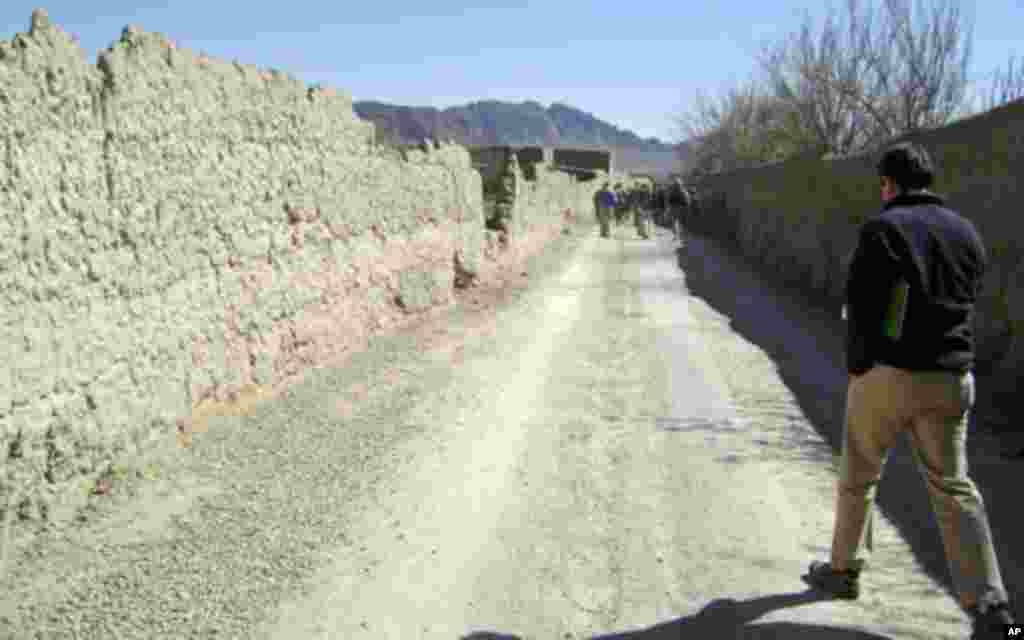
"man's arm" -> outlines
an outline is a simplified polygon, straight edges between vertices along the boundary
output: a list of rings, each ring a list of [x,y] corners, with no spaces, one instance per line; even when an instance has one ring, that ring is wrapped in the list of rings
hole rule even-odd
[[[900,274],[898,258],[892,248],[894,233],[889,225],[879,220],[873,220],[863,226],[859,234],[858,244],[850,264],[846,293],[848,312],[847,339],[847,367],[850,374],[862,375],[876,363],[882,336],[882,328],[892,289]]]

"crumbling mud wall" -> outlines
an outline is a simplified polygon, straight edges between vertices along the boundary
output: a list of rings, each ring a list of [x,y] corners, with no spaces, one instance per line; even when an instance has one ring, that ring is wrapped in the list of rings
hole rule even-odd
[[[91,65],[70,36],[37,11],[29,31],[0,44],[0,359],[0,509],[30,519],[48,519],[119,459],[168,439],[201,402],[226,399],[247,387],[280,385],[307,369],[360,349],[371,334],[400,326],[453,301],[453,289],[502,266],[503,253],[487,257],[481,179],[464,147],[430,144],[400,151],[374,145],[373,126],[356,118],[348,96],[309,87],[283,73],[210,59],[178,47],[161,35],[130,28]],[[552,186],[530,206],[551,215],[574,199]]]
[[[855,245],[857,227],[881,209],[875,166],[880,150],[855,157],[833,160],[799,158],[767,167],[709,176],[700,187],[703,212],[694,223],[697,228],[731,243],[774,276],[829,301],[838,311],[845,283],[847,257]],[[1024,386],[1024,220],[1019,213],[1024,180],[1024,100],[929,132],[904,138],[924,145],[939,167],[934,190],[948,197],[948,203],[976,224],[989,250],[991,264],[978,309],[979,370],[990,378],[981,390],[1011,395]],[[1004,406],[1019,406],[1016,400]]]
[[[601,180],[586,180],[562,170],[543,160],[545,150],[537,147],[489,147],[472,149],[475,165],[486,164],[486,169],[481,171],[484,177],[484,206],[489,229],[486,235],[485,257],[492,259],[503,259],[509,268],[532,255],[558,234],[571,231],[571,225],[593,219],[593,197],[601,184]],[[527,158],[525,165],[519,162],[520,152]]]
[[[536,163],[534,167],[534,179],[528,179],[520,172],[518,182],[520,186],[516,195],[512,217],[511,240],[505,250],[510,251],[512,259],[518,261],[531,255],[547,244],[551,239],[564,232],[577,222],[592,219],[593,213],[593,196],[600,185],[595,181],[581,181],[573,176],[555,169],[545,163]],[[492,243],[487,250],[493,247]]]

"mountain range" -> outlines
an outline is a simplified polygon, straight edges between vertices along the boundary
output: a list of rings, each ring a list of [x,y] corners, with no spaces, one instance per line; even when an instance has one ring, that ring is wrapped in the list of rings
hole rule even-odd
[[[594,147],[611,148],[616,151],[616,166],[624,170],[654,173],[667,173],[674,170],[678,160],[674,147],[655,138],[642,138],[633,132],[615,126],[579,109],[556,102],[546,107],[535,101],[516,103],[491,100],[484,100],[443,109],[395,105],[374,101],[356,101],[353,106],[358,116],[375,124],[378,142],[396,144],[416,143],[426,139],[451,140],[464,145],[498,145],[590,148]]]

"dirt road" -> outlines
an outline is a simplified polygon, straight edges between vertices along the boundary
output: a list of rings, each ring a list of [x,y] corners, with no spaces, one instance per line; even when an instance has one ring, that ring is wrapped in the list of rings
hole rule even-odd
[[[886,517],[879,520],[877,566],[865,579],[866,593],[855,603],[825,601],[805,592],[799,577],[810,558],[824,558],[831,538],[834,452],[815,423],[832,406],[824,400],[817,415],[791,391],[785,364],[808,354],[763,351],[714,307],[723,296],[742,308],[748,323],[786,319],[771,297],[730,275],[734,267],[708,242],[692,237],[679,253],[666,234],[643,242],[626,226],[606,240],[586,226],[584,235],[562,241],[560,250],[531,267],[532,285],[493,310],[455,312],[407,336],[378,341],[371,351],[336,369],[325,369],[251,414],[214,424],[164,477],[105,505],[79,530],[56,533],[25,548],[12,573],[12,595],[0,607],[0,637],[223,637],[285,639],[370,638],[666,640],[684,638],[962,638],[968,624],[921,555]],[[841,371],[807,373],[804,388]],[[709,291],[717,281],[737,288]],[[815,349],[806,339],[791,349]]]

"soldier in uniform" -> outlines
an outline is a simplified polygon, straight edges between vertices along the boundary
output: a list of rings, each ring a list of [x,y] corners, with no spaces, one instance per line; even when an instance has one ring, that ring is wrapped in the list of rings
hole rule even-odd
[[[668,201],[670,212],[670,223],[672,227],[675,240],[680,241],[682,237],[683,226],[690,209],[691,201],[689,193],[683,184],[681,179],[675,178],[670,186],[668,196]]]
[[[628,214],[628,204],[627,193],[622,183],[617,183],[615,186],[615,191],[616,203],[614,211],[615,211],[615,218],[617,225],[623,224]]]
[[[694,226],[698,222],[701,210],[700,207],[700,199],[696,187],[691,185],[687,189],[689,200],[689,216]]]
[[[652,207],[654,220],[657,225],[663,227],[667,227],[666,210],[667,203],[666,199],[665,190],[662,185],[655,184],[652,199]]]
[[[625,203],[623,221],[627,221],[632,217],[634,217],[634,211],[636,199],[636,187],[632,185],[624,190],[624,197]]]
[[[616,203],[615,193],[609,188],[609,183],[605,182],[600,190],[595,193],[594,200],[596,216],[599,222],[601,237],[609,238],[610,232],[610,226]]]
[[[634,197],[633,204],[635,222],[638,235],[643,239],[649,239],[650,235],[650,211],[651,199],[646,184],[638,184],[633,193]]]

